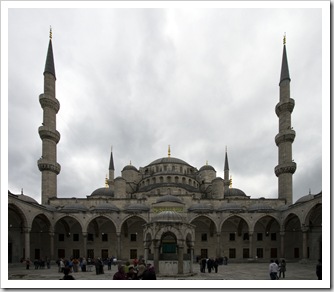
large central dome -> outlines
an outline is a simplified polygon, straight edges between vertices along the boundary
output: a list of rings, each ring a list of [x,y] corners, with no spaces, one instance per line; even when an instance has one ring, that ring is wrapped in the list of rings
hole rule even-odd
[[[173,157],[163,157],[165,158],[160,158],[155,160],[148,165],[148,166],[152,166],[158,164],[172,163],[173,164],[181,164],[185,165],[190,166],[188,163],[180,159]]]

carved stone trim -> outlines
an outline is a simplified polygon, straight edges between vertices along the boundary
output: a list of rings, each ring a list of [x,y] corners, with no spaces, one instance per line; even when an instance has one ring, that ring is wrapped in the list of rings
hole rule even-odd
[[[294,130],[286,130],[276,135],[275,140],[277,146],[283,142],[289,142],[293,143],[295,138],[296,134]]]
[[[53,163],[44,159],[39,159],[38,162],[38,167],[40,171],[44,171],[46,170],[51,171],[57,174],[58,175],[60,173],[61,167],[59,163]]]
[[[42,93],[39,97],[39,100],[42,108],[48,107],[54,110],[55,110],[56,113],[58,113],[60,106],[60,105],[59,101],[55,98],[47,97],[43,94]]]
[[[276,166],[275,169],[275,174],[277,177],[282,174],[285,173],[289,173],[293,174],[296,170],[297,166],[295,162],[289,162],[291,163],[281,164]]]
[[[295,103],[294,99],[289,99],[289,101],[285,102],[280,102],[276,105],[275,110],[277,116],[279,117],[282,112],[287,111],[291,113],[292,113],[293,109],[294,109]]]
[[[54,131],[49,128],[45,126],[40,126],[38,130],[39,132],[40,137],[42,140],[45,139],[49,139],[55,141],[57,143],[59,142],[60,138],[60,133],[56,130]]]

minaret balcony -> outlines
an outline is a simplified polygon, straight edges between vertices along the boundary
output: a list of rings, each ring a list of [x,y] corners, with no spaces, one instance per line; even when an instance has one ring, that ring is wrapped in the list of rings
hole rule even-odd
[[[284,142],[288,142],[293,143],[296,135],[295,131],[291,129],[286,129],[288,130],[285,130],[276,135],[275,140],[276,145],[278,146],[282,143]]]
[[[60,164],[56,162],[54,163],[46,159],[40,158],[37,162],[39,170],[42,171],[51,171],[57,174],[57,176],[60,172],[61,168]]]
[[[48,97],[48,96],[44,94],[40,94],[39,99],[41,106],[44,110],[45,107],[48,107],[52,109],[57,113],[58,113],[60,107],[60,103],[59,102],[56,98]]]
[[[276,105],[275,110],[277,116],[279,117],[281,113],[287,111],[291,113],[292,113],[293,109],[294,109],[295,103],[294,99],[291,99],[291,97],[288,101],[280,102]]]
[[[56,130],[51,130],[49,127],[45,126],[40,126],[38,130],[39,132],[40,137],[42,140],[45,139],[49,139],[55,142],[56,143],[58,143],[60,139],[60,133]]]
[[[291,161],[292,162],[277,165],[275,168],[275,174],[278,178],[280,174],[289,173],[293,174],[296,171],[297,165],[295,162]]]

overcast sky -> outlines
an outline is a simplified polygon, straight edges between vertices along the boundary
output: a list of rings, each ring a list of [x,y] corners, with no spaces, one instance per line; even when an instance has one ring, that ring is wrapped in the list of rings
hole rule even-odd
[[[41,202],[41,174],[36,164],[42,153],[42,142],[37,131],[44,117],[39,101],[39,94],[43,93],[43,75],[51,26],[56,75],[56,97],[61,104],[57,117],[57,129],[61,135],[57,148],[61,171],[58,177],[58,197],[73,197],[84,198],[96,189],[104,186],[112,145],[115,168],[115,177],[120,176],[123,168],[131,162],[137,168],[146,166],[156,159],[167,156],[168,145],[171,145],[171,156],[181,159],[198,169],[207,163],[214,167],[218,176],[223,177],[225,147],[227,146],[229,165],[234,187],[242,190],[252,198],[278,198],[278,180],[273,171],[278,162],[278,150],[274,139],[278,131],[278,119],[274,109],[279,100],[279,82],[283,48],[283,34],[287,39],[287,52],[291,81],[291,97],[296,101],[292,117],[292,126],[297,134],[292,147],[297,169],[293,177],[294,192],[293,202],[310,192],[314,195],[322,190],[322,121],[323,103],[329,96],[323,96],[322,53],[323,31],[321,9],[269,8],[261,9],[235,8],[194,8],[190,7],[158,9],[115,8],[91,9],[9,9],[8,16],[8,190],[19,195],[22,187],[25,194]]]

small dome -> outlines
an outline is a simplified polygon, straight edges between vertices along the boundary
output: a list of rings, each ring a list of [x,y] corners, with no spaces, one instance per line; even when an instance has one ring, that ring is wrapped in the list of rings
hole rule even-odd
[[[206,165],[202,166],[199,170],[199,171],[203,171],[207,170],[211,171],[215,171],[215,169],[210,165]]]
[[[204,204],[198,203],[200,204],[195,204],[189,207],[188,210],[189,212],[202,213],[209,213],[213,211],[213,208],[211,204]]]
[[[242,190],[235,188],[227,188],[226,190],[225,188],[224,195],[226,197],[233,196],[246,197],[246,195]]]
[[[251,212],[263,212],[265,213],[274,211],[274,209],[270,206],[266,205],[268,204],[260,203],[256,203],[254,204],[248,208],[248,211]]]
[[[130,213],[134,213],[147,212],[151,209],[146,205],[142,204],[133,204],[126,206],[124,209],[124,211]]]
[[[166,196],[159,197],[156,201],[156,203],[167,202],[171,202],[182,203],[182,200],[179,198],[175,196],[171,195],[164,195]]]
[[[138,171],[137,168],[132,165],[128,165],[124,167],[122,171],[130,170],[137,171]]]
[[[18,199],[19,199],[26,202],[31,203],[38,204],[38,202],[36,200],[29,196],[22,194],[20,195],[18,195]]]
[[[102,203],[96,206],[97,207],[92,208],[92,211],[103,213],[104,212],[119,212],[120,210],[119,208],[114,205],[110,203]]]
[[[179,213],[174,211],[163,211],[159,213],[152,219],[152,221],[157,222],[182,222],[184,221],[184,217]]]
[[[244,208],[238,204],[232,202],[230,203],[231,202],[227,203],[221,206],[216,210],[219,212],[243,212],[244,210]]]
[[[75,204],[70,204],[63,207],[60,211],[63,212],[87,212],[88,210],[88,208],[84,206],[83,205],[78,203],[73,203]]]
[[[92,192],[93,193],[89,196],[105,196],[114,197],[114,192],[111,188],[105,187],[101,188],[99,188]]]
[[[296,203],[301,203],[309,201],[313,199],[314,199],[314,195],[310,194],[307,195],[302,197],[297,200]]]

